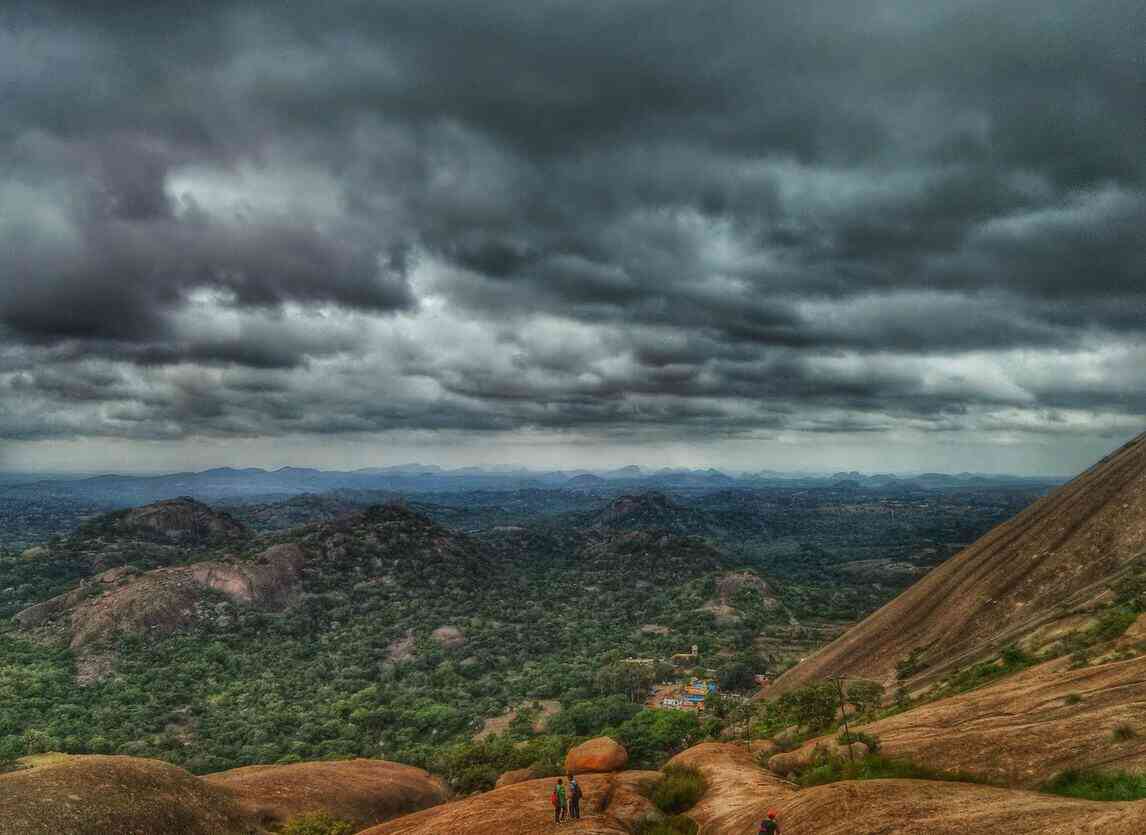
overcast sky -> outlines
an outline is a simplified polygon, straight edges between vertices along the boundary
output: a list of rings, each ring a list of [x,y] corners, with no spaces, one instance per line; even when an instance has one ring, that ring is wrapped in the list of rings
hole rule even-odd
[[[620,464],[1072,472],[1146,427],[1146,4],[1138,0],[984,2],[484,0],[29,3],[5,1],[0,14],[0,467],[165,470],[221,464],[359,466],[409,461],[567,466]]]

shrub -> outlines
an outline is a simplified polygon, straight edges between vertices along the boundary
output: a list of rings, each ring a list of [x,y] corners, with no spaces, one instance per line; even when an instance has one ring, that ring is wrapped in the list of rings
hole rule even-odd
[[[829,758],[801,771],[794,779],[801,787],[808,787],[846,780],[899,779],[914,779],[982,783],[991,782],[977,775],[956,771],[940,771],[918,765],[906,759],[890,759],[877,754],[870,754],[854,763],[840,758]]]
[[[1095,641],[1112,641],[1123,635],[1136,618],[1138,613],[1130,609],[1121,607],[1115,607],[1104,612],[1097,623],[1089,630]]]
[[[907,680],[916,673],[926,668],[929,664],[923,659],[924,647],[915,647],[906,658],[900,660],[896,665],[896,679],[901,682]]]
[[[649,799],[663,812],[670,815],[676,815],[692,807],[703,795],[707,787],[705,779],[699,770],[691,767],[671,765],[664,768],[664,777],[651,788]]]
[[[879,752],[880,746],[880,741],[877,736],[861,731],[841,731],[837,738],[837,742],[842,746],[846,746],[853,742],[860,742],[866,745],[870,754],[875,754]]]
[[[1082,696],[1076,692],[1070,692],[1063,698],[1066,705],[1075,705],[1081,703],[1083,700]]]
[[[805,725],[814,730],[825,728],[834,721],[838,704],[838,694],[835,687],[827,682],[810,684],[783,694],[778,701],[779,709],[789,716],[796,724]]]
[[[852,704],[862,713],[877,709],[881,705],[884,698],[885,690],[883,686],[877,682],[865,680],[856,680],[848,683],[847,690],[847,699]]]
[[[1069,769],[1053,777],[1041,787],[1043,791],[1054,794],[1083,799],[1103,801],[1128,801],[1146,798],[1146,774],[1138,774],[1121,771],[1093,771],[1077,769]]]
[[[1111,738],[1117,742],[1122,742],[1127,741],[1136,737],[1137,733],[1133,726],[1124,722],[1116,725],[1111,734]]]
[[[282,835],[351,835],[355,830],[354,825],[348,822],[336,819],[324,812],[314,812],[305,814],[291,819],[282,830]]]
[[[696,823],[683,815],[675,815],[659,821],[641,821],[636,830],[636,835],[696,835],[698,828]]]

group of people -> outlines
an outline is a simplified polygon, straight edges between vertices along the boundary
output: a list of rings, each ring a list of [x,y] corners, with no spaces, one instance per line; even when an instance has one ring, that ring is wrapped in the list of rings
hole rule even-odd
[[[575,820],[581,818],[581,802],[583,795],[581,787],[574,776],[570,775],[568,789],[562,779],[558,779],[551,795],[551,803],[554,809],[555,823],[561,823],[567,820]],[[759,835],[780,835],[776,811],[769,809],[766,819],[761,822]]]
[[[582,790],[575,777],[571,775],[567,790],[563,780],[559,778],[551,796],[551,802],[554,808],[555,822],[560,823],[567,819],[574,820],[581,818],[581,808]]]

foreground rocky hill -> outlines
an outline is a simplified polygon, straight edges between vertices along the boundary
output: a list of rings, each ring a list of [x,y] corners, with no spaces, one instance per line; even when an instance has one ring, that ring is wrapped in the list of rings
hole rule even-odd
[[[265,835],[301,813],[321,811],[363,828],[399,815],[445,802],[447,794],[440,781],[418,769],[390,762],[362,760],[256,767],[197,778],[182,769],[159,761],[132,757],[52,754],[29,758],[20,770],[0,775],[0,834],[12,835]]]
[[[699,835],[740,835],[754,832],[770,809],[777,811],[783,832],[823,835],[874,835],[878,833],[901,833],[915,835],[962,835],[971,831],[983,835],[1078,832],[1138,835],[1146,830],[1146,801],[1115,803],[1077,801],[1025,791],[965,783],[918,780],[878,780],[841,782],[800,790],[761,769],[746,748],[732,744],[706,743],[679,754],[672,763],[695,767],[706,776],[710,789],[687,814],[699,825]]]
[[[976,690],[927,703],[897,715],[858,726],[861,731],[878,736],[885,756],[904,757],[937,770],[966,772],[994,782],[1035,788],[1065,769],[1103,769],[1146,770],[1146,655],[1126,660],[1111,660],[1092,666],[1072,667],[1069,658],[1055,659]],[[824,739],[810,740],[800,751],[809,760],[816,745]]]
[[[449,793],[443,782],[421,769],[402,764],[378,760],[354,759],[354,760],[251,766],[208,775],[202,778],[207,785],[223,789],[235,797],[244,813],[264,827],[277,828],[303,813],[322,811],[359,829],[443,803],[448,799]]]
[[[470,835],[534,835],[541,833],[570,831],[587,835],[626,835],[632,832],[637,823],[656,810],[642,792],[661,778],[660,772],[627,771],[614,774],[589,774],[578,777],[585,795],[582,820],[555,824],[549,798],[555,781],[551,778],[525,781],[391,821],[366,830],[362,835],[441,835],[455,832]]]
[[[788,671],[775,684],[774,693],[832,675],[848,675],[880,680],[893,686],[898,665],[902,684],[916,689],[1039,631],[1050,630],[1083,612],[1110,601],[1119,582],[1146,570],[1146,437],[1143,433],[1064,486],[1034,504],[922,578],[902,594],[809,659]]]

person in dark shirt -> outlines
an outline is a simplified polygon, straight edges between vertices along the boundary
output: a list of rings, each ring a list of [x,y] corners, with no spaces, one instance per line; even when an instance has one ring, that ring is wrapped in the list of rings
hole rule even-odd
[[[575,776],[570,776],[569,789],[569,816],[573,819],[578,819],[581,817],[580,806],[582,795],[581,785],[577,781]]]
[[[760,824],[759,835],[779,835],[780,829],[776,819],[777,813],[773,810],[769,810],[767,818]]]

